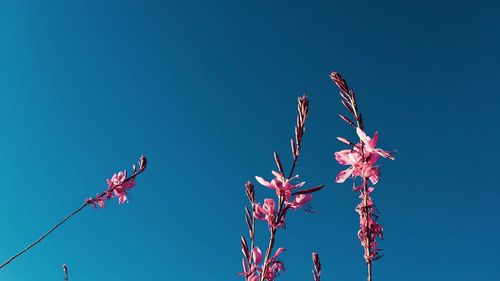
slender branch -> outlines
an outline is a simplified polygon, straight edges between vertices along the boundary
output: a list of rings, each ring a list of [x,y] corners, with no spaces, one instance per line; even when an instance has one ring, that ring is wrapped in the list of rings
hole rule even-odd
[[[246,241],[242,235],[242,249],[244,253],[247,262],[248,268],[251,271],[250,269],[254,268],[253,250],[255,246],[255,218],[253,214],[255,213],[255,195],[253,183],[249,181],[245,185],[246,193],[251,205],[251,213],[246,206],[245,209],[245,218],[249,232],[250,240],[250,248],[248,248]],[[250,275],[246,275],[246,266],[244,265],[245,280],[248,280],[249,276]]]
[[[266,274],[268,266],[268,262],[275,243],[275,237],[277,229],[277,227],[275,226],[271,226],[271,228],[269,242],[266,252],[266,255],[264,261],[262,270],[261,281],[264,281],[265,279]],[[275,225],[278,225],[281,219],[281,215],[284,203],[284,197],[280,195],[279,200],[279,207],[275,221]]]
[[[293,173],[294,170],[297,163],[298,157],[299,156],[295,157],[294,158],[294,159],[291,170],[290,171],[288,178],[289,179],[292,177]]]
[[[367,267],[368,265],[368,277],[367,277],[368,279],[366,280],[371,281],[372,281],[372,261],[369,261]]]
[[[264,261],[261,278],[261,281],[264,281],[265,279],[268,266],[269,263],[268,263],[271,253],[272,250],[274,246],[275,240],[275,236],[277,228],[276,227],[272,227],[271,231],[270,236],[268,247],[266,251],[266,255]]]
[[[67,216],[65,218],[55,225],[48,231],[34,242],[18,253],[6,261],[1,265],[0,264],[0,269],[1,269],[8,264],[18,257],[26,252],[39,243],[65,222],[73,216],[75,215],[91,203],[85,202],[84,204]]]
[[[368,273],[367,279],[368,281],[372,281],[372,269],[371,248],[371,243],[370,239],[371,235],[371,230],[369,224],[367,227],[367,234],[365,238],[366,240],[367,248],[364,250],[368,252],[365,255],[370,258],[367,261],[367,275]],[[368,216],[370,215],[367,206],[366,208],[368,201],[368,182],[367,184],[368,179],[366,177],[363,181],[363,189],[364,197],[363,199],[365,208],[363,208],[364,219],[368,222]]]
[[[250,238],[251,238],[251,247],[250,249],[252,252],[255,246],[255,216],[254,218],[253,213],[255,212],[255,208],[253,203],[252,205],[252,217],[251,215],[252,221],[252,234]]]
[[[102,198],[106,194],[113,191],[121,185],[115,185],[95,197],[91,200],[86,200],[81,206],[61,220],[61,221],[56,224],[48,231],[35,241],[0,265],[0,269],[1,269],[14,260],[38,244],[44,239],[68,220],[93,202],[94,198]],[[141,156],[141,166],[139,170],[136,170],[134,164],[134,173],[129,177],[122,182],[126,182],[134,180],[136,176],[143,172],[146,166],[146,158],[143,156]]]

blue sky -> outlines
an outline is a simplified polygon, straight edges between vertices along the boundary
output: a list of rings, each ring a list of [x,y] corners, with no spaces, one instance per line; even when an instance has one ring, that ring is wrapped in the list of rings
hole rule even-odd
[[[140,177],[127,205],[120,206],[114,201],[104,210],[85,209],[41,244],[0,271],[0,280],[62,280],[62,263],[69,265],[70,280],[242,280],[235,275],[241,270],[240,234],[246,233],[243,209],[246,200],[242,184],[257,175],[269,178],[274,167],[272,152],[278,151],[286,167],[290,168],[289,146],[296,115],[296,97],[306,92],[310,98],[310,114],[297,173],[310,185],[327,184],[313,199],[314,215],[298,211],[289,215],[287,229],[279,232],[277,245],[289,249],[282,256],[288,270],[279,280],[312,280],[310,252],[319,251],[324,269],[323,280],[365,280],[361,248],[356,236],[358,221],[354,208],[358,200],[348,184],[334,184],[334,177],[341,168],[331,155],[343,147],[334,137],[338,135],[353,137],[353,133],[336,115],[343,111],[336,88],[327,76],[331,70],[340,71],[356,91],[368,134],[380,131],[380,146],[399,151],[396,162],[383,161],[383,178],[373,195],[381,212],[386,238],[382,243],[385,256],[374,264],[375,280],[491,280],[498,272],[500,243],[495,234],[500,231],[497,178],[498,96],[499,5],[493,1],[421,1],[410,3],[399,1],[192,1],[53,1],[48,3],[21,1],[0,1],[0,115],[2,164],[0,258],[6,260],[91,196],[107,187],[105,180],[120,169],[129,168],[142,153],[148,155],[150,164],[146,173]],[[256,186],[258,201],[274,195],[267,188]],[[258,225],[259,244],[265,246],[266,228],[264,222]]]

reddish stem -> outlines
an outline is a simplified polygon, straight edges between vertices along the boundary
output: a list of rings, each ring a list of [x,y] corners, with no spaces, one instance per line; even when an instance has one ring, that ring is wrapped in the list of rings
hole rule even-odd
[[[369,259],[367,262],[368,281],[372,281],[372,267],[370,238],[371,236],[371,230],[369,224],[367,227],[367,233],[365,238],[367,242],[366,244],[368,248],[364,250],[367,252],[366,255]],[[366,207],[368,202],[368,180],[366,177],[363,181],[364,205],[363,211],[364,215],[364,220],[368,221],[369,211],[368,213],[368,208]]]

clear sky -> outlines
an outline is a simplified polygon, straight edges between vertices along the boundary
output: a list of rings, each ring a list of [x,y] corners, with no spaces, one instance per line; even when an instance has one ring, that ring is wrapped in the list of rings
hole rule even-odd
[[[368,134],[380,131],[380,147],[398,150],[397,161],[383,161],[383,177],[373,196],[380,208],[386,237],[382,244],[385,256],[374,264],[374,281],[427,280],[477,281],[494,279],[500,265],[498,163],[498,106],[500,7],[497,1],[202,1],[0,1],[0,152],[2,156],[0,196],[0,259],[6,260],[91,196],[107,188],[105,180],[120,169],[129,168],[143,152],[151,162],[133,190],[128,205],[111,202],[106,209],[85,209],[41,244],[0,271],[0,281],[62,280],[62,263],[68,263],[71,281],[187,280],[243,280],[235,275],[241,270],[240,234],[246,233],[243,208],[246,201],[243,184],[256,175],[269,179],[274,166],[272,151],[278,151],[286,167],[290,166],[289,142],[295,121],[297,95],[310,94],[310,114],[297,173],[311,186],[324,183],[327,187],[315,195],[312,204],[317,213],[291,212],[286,230],[279,232],[277,245],[289,249],[282,256],[288,270],[279,280],[312,280],[310,253],[318,250],[324,267],[323,280],[365,280],[365,266],[357,237],[358,219],[354,209],[358,199],[347,184],[334,184],[334,177],[342,167],[334,161],[333,152],[344,147],[335,139],[336,135],[353,137],[353,133],[337,116],[343,110],[336,87],[328,78],[330,70],[340,71],[356,91]],[[267,237],[265,222],[258,224],[259,243],[263,248]],[[256,185],[258,201],[274,195],[270,190]]]

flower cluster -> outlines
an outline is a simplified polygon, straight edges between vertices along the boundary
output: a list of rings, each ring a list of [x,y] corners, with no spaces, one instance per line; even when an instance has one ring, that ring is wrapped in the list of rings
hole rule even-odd
[[[133,174],[129,177],[127,177],[127,171],[125,170],[114,174],[111,179],[107,179],[107,183],[108,187],[105,191],[93,197],[86,200],[86,204],[91,204],[94,208],[97,206],[104,208],[105,206],[105,200],[108,200],[117,196],[119,204],[122,204],[127,201],[128,190],[132,189],[135,185],[135,180],[136,176],[144,171],[146,167],[147,163],[147,159],[142,155],[137,166],[133,164]]]
[[[354,144],[350,141],[339,136],[338,139],[347,144],[352,146],[352,148],[339,151],[340,152],[335,152],[335,159],[341,164],[351,166],[337,175],[336,180],[337,183],[342,183],[350,177],[360,177],[364,179],[368,178],[374,186],[379,180],[380,176],[379,166],[375,165],[380,155],[385,158],[394,159],[394,157],[388,152],[378,148],[375,148],[378,138],[378,132],[375,132],[374,137],[371,138],[363,131],[359,127],[355,130],[361,142]]]
[[[274,281],[279,275],[281,270],[285,271],[284,263],[277,259],[280,254],[287,249],[282,248],[278,248],[276,252],[273,257],[269,258],[266,262],[266,266],[260,266],[262,259],[262,253],[259,247],[255,247],[251,252],[251,260],[252,262],[250,268],[247,264],[243,258],[243,264],[244,272],[239,274],[242,275],[249,281],[257,281],[262,277],[266,280],[270,281]],[[265,272],[262,271],[265,270]]]
[[[292,176],[301,150],[302,139],[305,131],[305,122],[308,112],[308,99],[305,95],[298,98],[298,111],[297,124],[295,128],[295,140],[291,138],[293,164],[288,177],[285,174],[278,154],[275,151],[274,156],[278,171],[272,171],[274,177],[270,182],[261,177],[255,176],[256,180],[262,185],[273,190],[277,197],[277,202],[271,198],[264,199],[264,204],[255,203],[255,193],[253,184],[249,182],[245,185],[246,189],[246,193],[251,205],[251,210],[245,207],[246,213],[245,217],[249,232],[250,242],[250,247],[243,235],[241,238],[241,243],[243,255],[243,272],[239,274],[244,276],[246,281],[274,281],[281,271],[285,271],[284,263],[278,259],[279,255],[286,249],[278,248],[273,256],[271,256],[275,242],[277,229],[284,226],[287,211],[291,209],[295,210],[302,207],[313,199],[311,193],[322,189],[323,185],[307,189],[300,189],[304,186],[305,182],[293,183],[299,176]],[[254,246],[255,230],[255,219],[263,220],[267,221],[268,227],[270,232],[269,245],[263,258],[260,247]]]
[[[339,164],[349,166],[348,168],[337,174],[336,183],[342,183],[351,177],[353,180],[353,190],[360,192],[360,196],[361,201],[356,208],[356,212],[360,215],[360,229],[357,233],[364,251],[364,258],[370,269],[372,261],[381,257],[379,246],[378,248],[377,238],[383,238],[383,228],[377,221],[379,213],[370,195],[373,191],[375,187],[369,187],[368,184],[376,185],[379,181],[380,177],[380,168],[376,163],[380,156],[381,157],[394,160],[392,153],[376,147],[378,139],[378,132],[375,132],[372,139],[365,132],[363,126],[363,118],[359,111],[358,106],[354,92],[348,87],[347,83],[339,73],[333,72],[331,75],[333,82],[339,87],[342,103],[353,116],[355,122],[340,113],[340,118],[354,128],[359,139],[356,143],[342,137],[337,137],[338,140],[350,146],[350,148],[339,151],[335,153],[335,158]],[[357,177],[361,179],[361,184],[357,187],[356,182]],[[371,270],[369,270],[369,278],[371,278]]]
[[[297,184],[292,184],[291,181],[293,179],[298,178],[298,175],[290,179],[285,179],[284,175],[278,172],[272,171],[272,174],[276,177],[269,182],[258,176],[255,177],[258,182],[262,185],[266,187],[270,188],[276,191],[276,196],[284,196],[288,201],[292,194],[292,190],[298,188],[302,187],[306,182],[301,182]]]
[[[378,246],[377,237],[383,239],[383,228],[377,221],[379,214],[377,209],[374,204],[370,194],[375,188],[371,187],[366,189],[364,188],[360,189],[360,195],[361,201],[356,208],[356,212],[360,215],[360,229],[358,232],[358,237],[365,252],[364,255],[365,261],[368,263],[378,259],[382,257],[381,250]]]
[[[272,170],[272,172],[275,178],[269,182],[260,177],[256,176],[256,180],[262,185],[275,190],[279,200],[284,207],[278,218],[275,208],[275,203],[273,199],[266,198],[263,205],[256,204],[254,214],[255,218],[267,221],[270,227],[280,227],[284,222],[285,216],[288,209],[298,209],[313,199],[311,194],[296,193],[292,193],[292,190],[303,186],[306,182],[301,182],[297,184],[291,184],[292,179],[298,178],[298,175],[290,179],[285,179],[283,175]],[[294,199],[290,201],[291,195],[295,195]]]
[[[0,265],[0,269],[1,269],[26,252],[41,242],[53,232],[71,218],[88,206],[91,205],[95,208],[97,206],[104,208],[105,206],[104,201],[118,196],[120,205],[121,204],[127,201],[127,191],[135,185],[135,178],[145,170],[147,165],[147,160],[145,156],[141,156],[137,165],[139,166],[133,165],[133,174],[127,178],[127,171],[125,171],[114,174],[112,178],[107,180],[108,188],[102,193],[90,198],[86,199],[82,205],[64,218],[34,242],[16,254]],[[67,266],[63,264],[63,270],[65,274],[65,280],[67,280]]]

